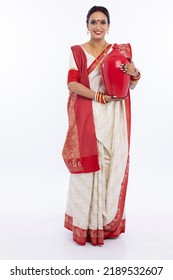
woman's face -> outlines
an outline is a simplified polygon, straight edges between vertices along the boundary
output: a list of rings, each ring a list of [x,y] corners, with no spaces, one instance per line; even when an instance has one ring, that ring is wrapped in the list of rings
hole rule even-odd
[[[91,15],[88,22],[87,27],[89,32],[90,32],[92,40],[93,39],[100,39],[104,38],[105,35],[109,28],[108,20],[106,15],[104,13],[100,12],[96,12],[92,14]]]

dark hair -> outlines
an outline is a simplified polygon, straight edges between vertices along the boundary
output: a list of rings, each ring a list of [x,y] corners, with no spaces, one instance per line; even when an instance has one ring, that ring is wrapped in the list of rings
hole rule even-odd
[[[88,12],[86,20],[87,24],[88,24],[90,16],[94,13],[99,11],[100,12],[104,13],[105,14],[107,18],[108,24],[110,24],[110,16],[108,11],[105,7],[99,6],[93,6]]]

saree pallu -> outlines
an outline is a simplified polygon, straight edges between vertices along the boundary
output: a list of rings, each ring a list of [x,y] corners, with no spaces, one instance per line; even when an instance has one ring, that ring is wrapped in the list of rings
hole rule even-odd
[[[96,137],[97,141],[98,157],[100,170],[95,172],[76,174],[71,174],[70,179],[67,203],[64,223],[65,227],[73,232],[73,240],[82,245],[84,245],[88,241],[95,245],[103,245],[106,238],[114,238],[125,231],[125,212],[124,214],[126,192],[127,188],[129,169],[129,157],[130,135],[130,96],[128,93],[128,98],[117,102],[110,102],[105,105],[92,101],[93,114]]]

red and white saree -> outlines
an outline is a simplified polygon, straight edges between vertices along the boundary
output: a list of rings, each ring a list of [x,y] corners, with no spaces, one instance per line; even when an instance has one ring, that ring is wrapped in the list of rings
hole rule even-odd
[[[90,102],[92,113],[91,123],[87,124],[85,120],[83,124],[83,129],[79,128],[83,123],[78,121],[77,113],[75,116],[75,104],[77,95],[70,93],[68,104],[69,122],[69,129],[63,151],[63,157],[67,166],[71,172],[65,218],[65,227],[73,232],[73,240],[83,245],[88,241],[95,245],[104,245],[104,238],[114,238],[125,231],[125,217],[124,210],[129,168],[130,123],[130,93],[127,99],[116,102],[109,102],[104,105],[82,97],[82,102]],[[88,73],[88,80],[85,84],[89,83],[89,87],[96,92],[99,90],[105,92],[100,72],[95,62],[95,58],[77,45],[78,50],[76,59],[75,48],[72,48],[70,60],[69,80],[80,81],[81,75],[77,59],[82,52],[82,67],[87,67]],[[92,117],[95,130],[91,132],[91,138],[86,135],[87,127],[92,130]],[[86,147],[82,158],[80,154],[80,145]],[[121,51],[126,52],[127,45],[120,45]],[[80,138],[85,134],[85,139],[76,140],[76,138]],[[97,141],[91,140],[93,136]],[[84,162],[88,159],[89,164]],[[75,148],[79,145],[79,149]],[[108,53],[112,48],[110,47]],[[84,167],[81,168],[82,163]]]

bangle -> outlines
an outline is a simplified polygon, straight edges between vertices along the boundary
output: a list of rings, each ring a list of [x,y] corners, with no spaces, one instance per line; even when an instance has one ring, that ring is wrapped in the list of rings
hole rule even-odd
[[[103,93],[99,91],[95,94],[95,101],[100,102],[98,103],[106,104],[106,101]]]
[[[97,91],[94,96],[94,101],[98,101],[96,100],[97,96]]]
[[[137,82],[141,77],[141,73],[137,70],[138,71],[138,75],[136,76],[131,76],[130,78],[131,82]]]
[[[131,80],[130,79],[130,83],[134,84],[138,82],[138,80],[135,81]]]

